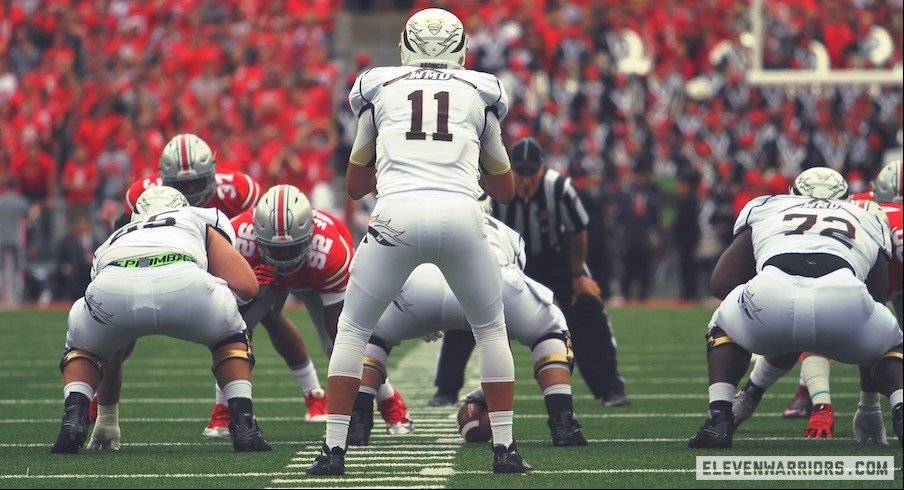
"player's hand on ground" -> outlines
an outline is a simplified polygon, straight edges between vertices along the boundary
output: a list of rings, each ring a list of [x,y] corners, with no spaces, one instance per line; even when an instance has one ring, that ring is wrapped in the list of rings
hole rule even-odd
[[[880,406],[870,406],[858,405],[858,408],[853,418],[853,428],[855,437],[859,443],[865,444],[870,440],[880,445],[888,445],[884,424]]]
[[[592,297],[601,304],[603,303],[601,289],[595,280],[587,276],[578,276],[573,279],[573,294],[571,304],[572,305],[576,304],[578,296],[582,294],[586,294]]]
[[[118,424],[114,425],[105,425],[100,422],[96,423],[89,442],[86,448],[93,450],[120,450],[120,441],[121,433]]]

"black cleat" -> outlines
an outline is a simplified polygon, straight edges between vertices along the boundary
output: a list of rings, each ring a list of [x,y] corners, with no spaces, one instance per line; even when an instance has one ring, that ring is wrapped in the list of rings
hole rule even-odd
[[[89,405],[90,401],[84,394],[73,392],[67,398],[65,402],[65,409],[62,421],[61,428],[56,441],[50,451],[51,453],[66,454],[73,454],[77,453],[84,443],[87,438],[89,421]]]
[[[602,405],[609,407],[626,407],[630,405],[630,400],[628,396],[622,391],[613,391],[608,394],[601,399]]]
[[[572,446],[586,446],[588,443],[582,432],[582,427],[577,421],[575,414],[570,411],[562,411],[551,415],[548,422],[553,445],[557,447]]]
[[[493,456],[493,472],[502,474],[523,473],[529,473],[534,469],[526,462],[522,458],[518,453],[516,449],[516,443],[513,441],[511,445],[507,448],[501,444],[492,446]]]
[[[345,469],[345,460],[346,450],[338,447],[328,448],[324,441],[320,454],[315,460],[313,464],[306,469],[306,474],[314,476],[339,476],[344,475]]]
[[[904,434],[901,432],[904,431],[904,420],[901,419],[904,418],[904,404],[899,403],[896,407],[893,408],[892,420],[893,422],[893,429],[902,447],[904,447]]]
[[[436,407],[455,406],[458,402],[458,398],[457,394],[451,394],[440,391],[437,391],[435,395],[427,402],[427,406],[432,407]]]
[[[373,411],[352,411],[347,438],[347,446],[365,446],[369,445],[369,438],[374,425],[373,418]]]
[[[253,452],[272,451],[271,446],[264,439],[261,431],[251,412],[235,414],[230,415],[229,432],[232,439],[234,450],[237,452]]]
[[[693,448],[730,448],[732,445],[732,440],[734,429],[733,413],[729,410],[711,410],[706,422],[688,442],[688,447]]]

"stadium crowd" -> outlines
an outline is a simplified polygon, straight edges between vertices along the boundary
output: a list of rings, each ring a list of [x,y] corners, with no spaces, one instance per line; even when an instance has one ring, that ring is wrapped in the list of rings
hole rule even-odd
[[[655,293],[653,279],[677,268],[684,300],[705,297],[702,279],[729,241],[735,215],[752,196],[786,192],[791,178],[810,166],[829,166],[843,173],[855,191],[864,188],[880,168],[885,152],[901,146],[902,100],[901,86],[817,88],[753,87],[743,77],[749,58],[744,34],[751,29],[745,2],[730,0],[679,2],[469,0],[393,2],[402,14],[429,6],[445,7],[464,20],[470,39],[467,67],[496,74],[504,83],[513,104],[503,127],[506,143],[534,135],[545,148],[547,165],[574,178],[591,215],[589,264],[608,295],[644,299]],[[1,218],[7,224],[25,220],[27,233],[16,226],[0,227],[0,251],[18,263],[28,263],[26,299],[75,299],[79,288],[50,288],[86,267],[99,233],[118,216],[127,185],[154,173],[163,145],[173,134],[194,132],[216,150],[218,168],[242,170],[265,187],[287,182],[314,196],[316,206],[333,211],[344,207],[331,189],[335,176],[343,175],[355,129],[345,95],[357,72],[372,63],[368,53],[346,61],[335,57],[335,23],[343,8],[354,11],[382,8],[385,2],[193,0],[139,2],[50,0],[0,2],[0,190]],[[808,1],[767,1],[763,66],[798,69],[812,67],[811,40],[824,44],[832,68],[885,68],[901,62],[902,4],[864,0]],[[893,55],[875,66],[867,36],[876,22],[893,34]]]

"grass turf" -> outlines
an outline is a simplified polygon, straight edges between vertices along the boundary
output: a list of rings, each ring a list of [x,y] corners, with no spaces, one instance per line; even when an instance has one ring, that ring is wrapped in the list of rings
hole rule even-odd
[[[619,364],[634,403],[628,408],[605,408],[592,399],[578,374],[575,379],[575,407],[591,446],[584,448],[554,448],[550,445],[542,397],[532,379],[530,353],[522,346],[514,346],[518,381],[515,432],[521,452],[537,471],[530,476],[489,476],[489,452],[485,444],[458,445],[451,469],[436,479],[430,469],[381,467],[376,462],[343,482],[328,480],[317,486],[440,485],[455,488],[567,487],[571,488],[722,487],[726,482],[695,481],[696,455],[758,456],[894,456],[896,469],[901,467],[901,448],[891,431],[888,401],[883,401],[890,447],[862,446],[852,439],[851,418],[857,402],[858,378],[855,367],[832,365],[833,404],[837,414],[834,441],[802,441],[806,421],[781,419],[776,415],[792,396],[797,378],[796,369],[769,391],[756,416],[738,431],[732,451],[688,450],[684,441],[701,425],[707,404],[703,332],[711,310],[701,308],[667,309],[634,307],[610,310],[619,343]],[[78,456],[49,455],[48,450],[58,430],[61,411],[61,382],[57,366],[65,336],[66,313],[57,311],[0,312],[0,330],[7,345],[0,363],[0,463],[0,487],[135,488],[313,486],[318,481],[304,478],[301,467],[287,467],[288,463],[308,463],[315,453],[305,448],[320,443],[324,426],[300,422],[305,410],[296,384],[260,329],[256,332],[255,409],[274,452],[236,455],[227,441],[203,441],[200,436],[211,407],[212,385],[207,351],[202,347],[165,338],[143,338],[125,366],[125,380],[120,413],[124,448],[119,452],[95,453],[84,451]],[[731,486],[795,488],[902,488],[901,470],[895,470],[895,481],[747,481]],[[290,314],[302,329],[322,378],[327,368],[306,313],[295,310]],[[393,351],[389,376],[399,386],[409,374],[392,368],[422,342],[410,341]],[[432,387],[428,385],[407,395],[417,420],[433,413],[420,409]],[[431,443],[435,437],[376,439],[374,445]],[[382,476],[404,479],[369,482],[353,479]],[[417,456],[398,457],[400,462],[416,460]]]

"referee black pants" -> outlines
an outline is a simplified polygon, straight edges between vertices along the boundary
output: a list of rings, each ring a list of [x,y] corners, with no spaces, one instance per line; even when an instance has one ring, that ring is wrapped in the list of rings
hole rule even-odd
[[[557,261],[534,261],[545,265],[527,269],[528,276],[553,289],[567,322],[571,334],[576,364],[595,399],[605,398],[612,392],[624,392],[624,381],[617,373],[616,348],[610,324],[604,306],[588,295],[580,295],[575,303],[571,306],[571,277],[562,277],[560,271],[569,269],[556,267]],[[434,384],[440,392],[457,395],[463,387],[465,367],[475,346],[473,335],[468,331],[449,330],[444,336]],[[549,281],[550,276],[558,280]]]

